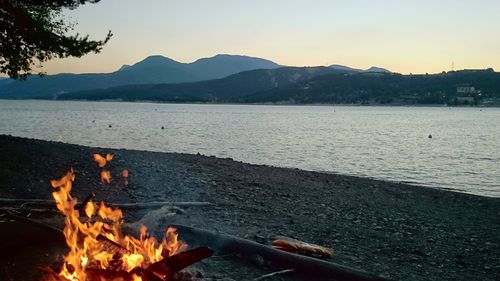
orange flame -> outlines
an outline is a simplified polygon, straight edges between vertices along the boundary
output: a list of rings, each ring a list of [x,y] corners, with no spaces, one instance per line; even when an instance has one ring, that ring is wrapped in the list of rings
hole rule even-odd
[[[95,153],[97,154],[93,154],[94,161],[97,163],[100,168],[102,168],[109,162],[113,159],[113,155],[108,153],[105,157],[101,156],[102,155]]]
[[[170,256],[187,249],[187,245],[179,240],[175,229],[168,228],[161,243],[149,235],[145,226],[141,227],[141,234],[139,239],[122,233],[123,215],[120,209],[108,207],[102,201],[98,206],[90,200],[83,208],[87,219],[81,218],[79,211],[76,207],[78,201],[70,195],[75,176],[71,169],[61,179],[50,181],[54,190],[52,194],[58,209],[65,217],[65,227],[63,231],[65,239],[70,251],[65,257],[65,262],[62,267],[59,276],[63,279],[71,281],[87,281],[86,268],[108,269],[112,265],[114,270],[124,270],[128,272],[137,267],[145,267],[160,260],[165,256]],[[133,274],[133,281],[140,281],[141,277]]]
[[[109,171],[107,170],[102,170],[100,173],[101,180],[103,183],[110,184],[111,179],[111,175]]]

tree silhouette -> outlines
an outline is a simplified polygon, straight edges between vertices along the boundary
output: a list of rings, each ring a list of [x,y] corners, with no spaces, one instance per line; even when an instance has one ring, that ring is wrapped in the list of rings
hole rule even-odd
[[[33,0],[0,0],[0,73],[4,73],[15,79],[24,79],[32,73],[32,67],[54,58],[79,57],[91,52],[98,53],[111,37],[113,33],[109,31],[104,40],[90,40],[88,36],[66,34],[73,30],[74,24],[68,22],[62,16],[63,8],[74,9],[81,5],[88,3],[96,3],[100,0],[47,0],[43,1]]]

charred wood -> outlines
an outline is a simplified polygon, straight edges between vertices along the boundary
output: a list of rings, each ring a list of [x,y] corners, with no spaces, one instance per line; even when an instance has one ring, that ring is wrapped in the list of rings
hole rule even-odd
[[[180,271],[185,268],[195,263],[212,256],[213,252],[214,251],[207,247],[199,247],[194,249],[179,253],[165,258],[149,266],[147,269],[157,274],[161,274],[171,276],[175,273]]]

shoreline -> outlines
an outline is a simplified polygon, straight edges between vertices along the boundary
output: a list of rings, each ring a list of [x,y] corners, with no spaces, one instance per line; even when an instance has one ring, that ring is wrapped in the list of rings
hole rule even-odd
[[[381,177],[352,173],[354,174],[344,173],[339,171],[317,170],[311,170],[298,167],[288,166],[284,165],[284,166],[273,165],[273,164],[245,162],[241,160],[230,157],[218,156],[217,155],[201,154],[198,152],[196,155],[213,158],[227,159],[246,164],[251,165],[266,166],[270,168],[279,168],[296,170],[341,176],[351,177],[385,182],[393,184],[403,184],[407,185],[434,189],[460,193],[482,197],[495,198],[500,198],[500,195],[480,194],[476,192],[458,188],[459,187],[441,185],[437,183],[433,184],[427,184],[423,182],[409,181],[402,179],[389,179]],[[104,149],[115,150],[136,151],[157,153],[161,153],[181,155],[195,155],[194,153],[170,151],[152,150],[147,150],[116,147],[107,147]],[[40,139],[28,137],[2,134],[0,132],[0,137],[2,136],[32,140],[79,146],[86,147],[93,147],[86,144],[70,143],[59,141]]]
[[[319,103],[271,103],[273,102],[265,103],[246,103],[216,102],[176,102],[166,101],[166,102],[151,100],[136,100],[108,99],[98,100],[76,99],[54,99],[44,98],[34,99],[36,98],[26,99],[4,98],[0,97],[0,100],[17,101],[45,101],[68,102],[105,102],[136,103],[159,104],[186,105],[230,105],[253,106],[251,105],[260,106],[308,106],[333,107],[337,106],[342,107],[414,107],[418,108],[422,107],[443,108],[477,108],[481,109],[488,108],[500,108],[500,105],[456,105],[434,104],[341,104]]]
[[[178,201],[204,201],[213,203],[213,209],[189,209],[189,214],[158,222],[162,224],[180,223],[222,232],[250,239],[282,235],[333,248],[334,256],[331,261],[389,277],[396,280],[497,280],[500,275],[499,259],[500,255],[500,198],[495,198],[359,177],[250,164],[226,159],[199,155],[98,148],[0,135],[0,198],[31,198],[50,199],[49,180],[60,176],[71,167],[76,171],[74,195],[81,200],[91,191],[97,192],[96,201],[119,202]],[[114,176],[126,167],[130,172],[129,185],[124,187],[117,175],[108,187],[98,181],[98,169],[91,159],[94,152],[115,154],[110,167]],[[127,213],[127,221],[133,221],[143,217],[141,213]]]
[[[230,157],[221,157],[214,155],[198,154],[190,153],[153,150],[145,150],[124,148],[102,147],[94,147],[86,145],[62,142],[62,141],[45,140],[11,135],[0,134],[0,141],[2,137],[20,139],[27,141],[51,143],[59,145],[63,145],[79,147],[81,149],[93,149],[97,151],[123,151],[128,152],[162,154],[183,157],[198,157],[236,162],[240,164],[273,169],[283,169],[308,173],[313,173],[343,177],[360,180],[366,180],[380,182],[395,185],[401,185],[447,192],[462,194],[477,197],[492,198],[500,200],[500,197],[471,193],[454,188],[449,188],[436,185],[427,185],[423,183],[404,181],[390,180],[368,176],[349,174],[333,171],[320,171],[303,169],[289,166],[278,166],[267,164],[245,162],[240,160],[236,160]]]

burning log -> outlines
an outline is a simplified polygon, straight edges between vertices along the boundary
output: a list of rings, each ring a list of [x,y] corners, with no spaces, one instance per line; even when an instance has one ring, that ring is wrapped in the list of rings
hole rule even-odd
[[[323,278],[331,278],[336,280],[351,281],[389,281],[385,278],[370,274],[366,272],[349,267],[306,256],[299,255],[279,250],[248,240],[228,235],[182,225],[174,225],[178,232],[185,239],[191,239],[208,246],[221,253],[236,253],[249,257],[257,255],[270,262],[277,265],[295,269],[298,273],[302,273],[308,276],[319,276]]]
[[[87,204],[88,203],[95,197],[95,193],[93,192],[91,192],[79,205],[77,208],[81,213],[84,213],[84,210]]]
[[[153,272],[164,280],[168,280],[172,277],[174,273],[178,272],[187,267],[197,262],[212,256],[213,252],[214,251],[207,247],[199,247],[194,249],[179,253],[175,255],[167,257],[147,267],[147,270]]]
[[[122,270],[117,271],[106,269],[91,268],[86,270],[88,280],[93,281],[111,280],[130,281],[134,281],[138,280],[145,281],[167,281],[171,279],[164,279],[158,276],[152,272],[141,268],[136,268],[130,272]]]
[[[140,273],[141,275],[136,274],[137,271],[133,274],[123,270],[118,270],[118,271],[106,269],[94,268],[90,268],[86,270],[87,278],[88,280],[93,281],[109,280],[132,281],[137,280],[134,275],[142,278],[141,281],[164,281],[156,276],[148,276],[145,278],[142,277],[147,274]]]
[[[146,268],[137,267],[130,271],[96,268],[88,268],[85,270],[87,278],[91,281],[112,280],[134,281],[139,279],[135,278],[139,276],[141,281],[171,281],[174,274],[193,264],[209,257],[213,254],[212,250],[206,247],[200,247],[194,249],[179,253],[170,257],[166,257],[160,261],[152,264]],[[49,268],[48,270],[44,268],[46,281],[66,281]]]
[[[115,254],[118,254],[123,255],[129,253],[130,251],[119,244],[115,242],[100,234],[97,237],[97,241],[100,241],[107,249],[111,251]]]

